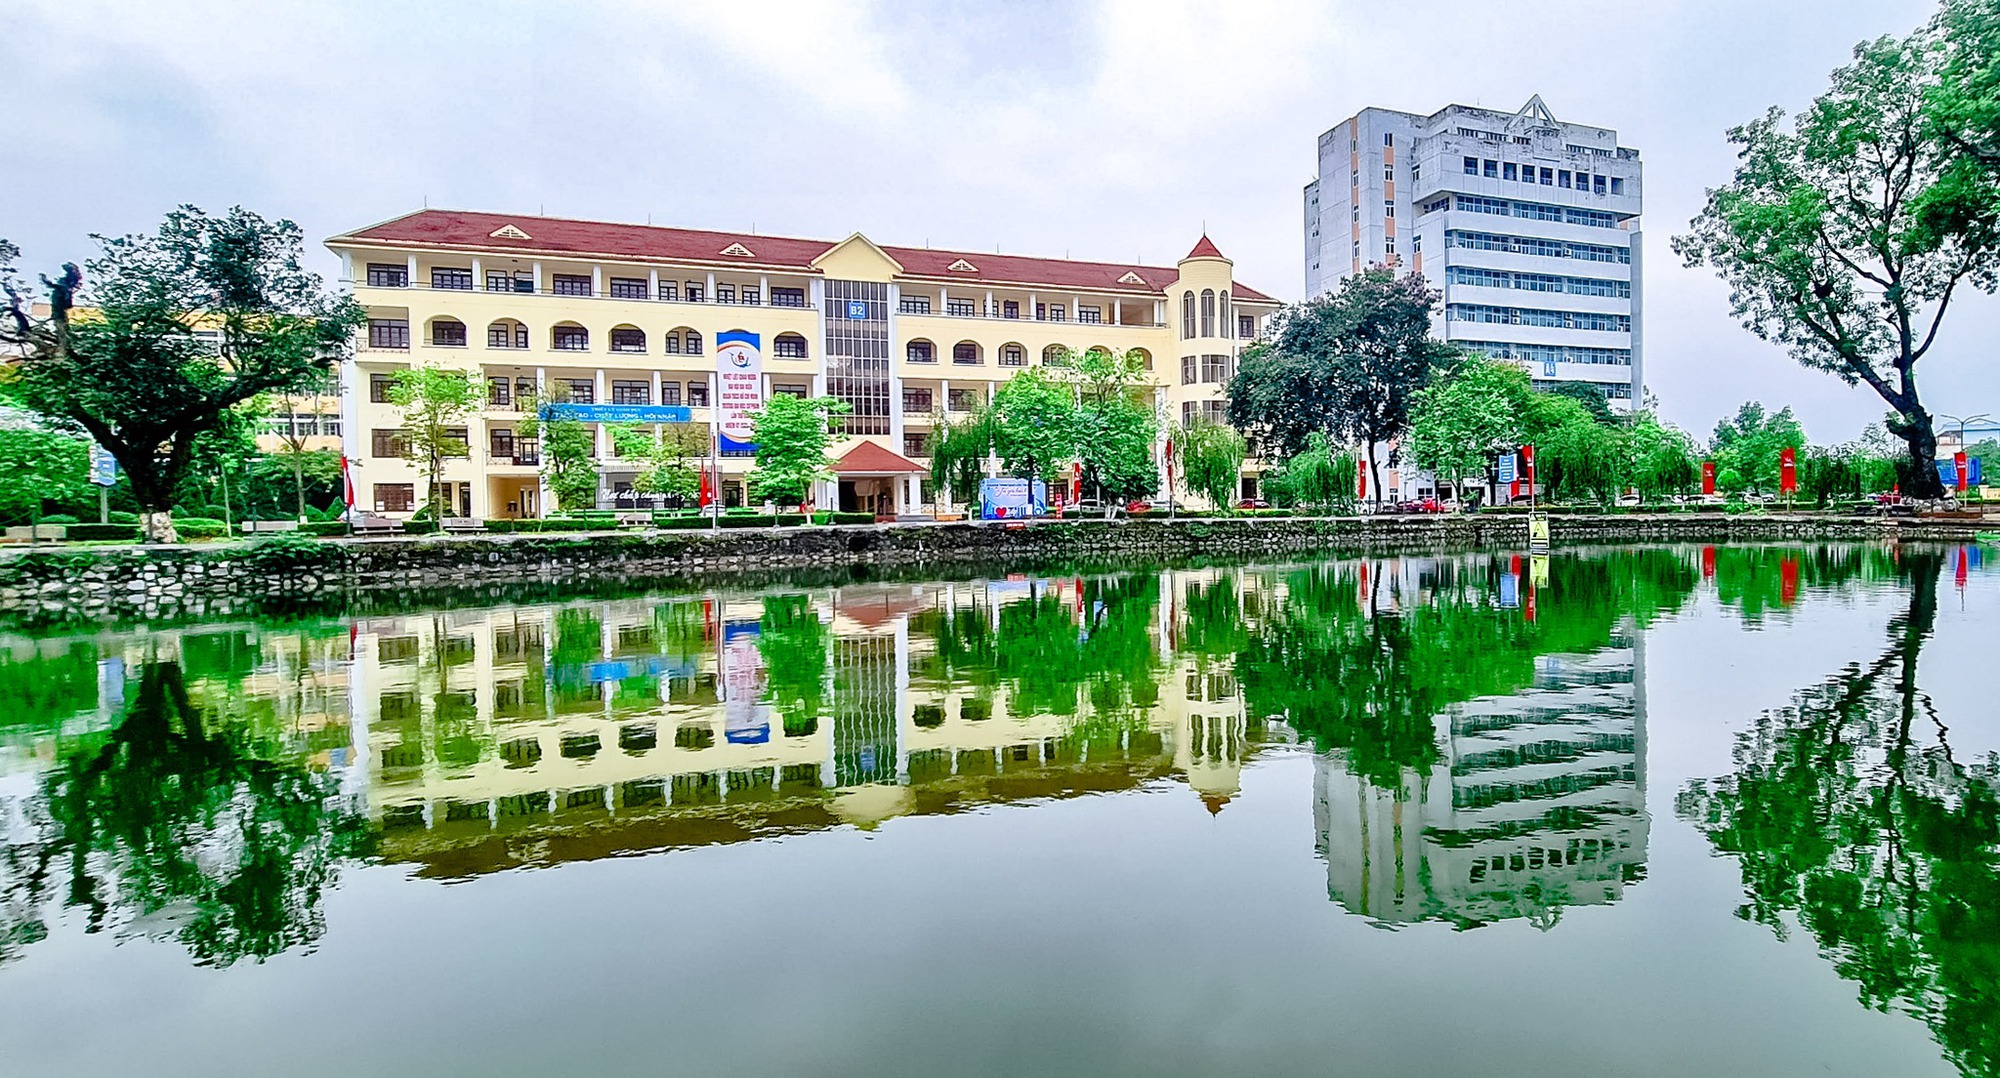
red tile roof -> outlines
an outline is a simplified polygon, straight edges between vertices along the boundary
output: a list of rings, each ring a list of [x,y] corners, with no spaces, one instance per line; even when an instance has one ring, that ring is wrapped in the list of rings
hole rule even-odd
[[[1222,259],[1226,258],[1205,233],[1185,258],[1190,259],[1205,258]]]
[[[830,241],[494,213],[425,209],[330,239],[328,243],[485,250],[530,255],[565,255],[738,265],[813,273],[812,262],[837,245]],[[903,247],[883,247],[911,276],[938,280],[1160,294],[1178,278],[1177,268],[1118,263],[1103,263]],[[1269,297],[1238,282],[1237,298],[1270,302]],[[1221,257],[1205,236],[1190,257]],[[527,239],[494,234],[511,226]],[[750,254],[723,254],[734,246]]]
[[[862,441],[835,463],[833,471],[838,474],[922,473],[929,471],[926,467],[873,442]]]

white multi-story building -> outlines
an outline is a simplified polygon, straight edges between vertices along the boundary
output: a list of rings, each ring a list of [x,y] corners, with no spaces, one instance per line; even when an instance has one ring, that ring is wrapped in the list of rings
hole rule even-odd
[[[1620,146],[1612,129],[1559,122],[1537,96],[1515,113],[1452,104],[1428,116],[1376,108],[1365,109],[1319,136],[1318,178],[1304,189],[1307,295],[1330,293],[1345,277],[1382,263],[1423,273],[1444,290],[1439,336],[1469,351],[1521,361],[1539,388],[1577,382],[1598,388],[1615,409],[1626,410],[1642,396],[1641,255],[1642,167],[1637,150]]]

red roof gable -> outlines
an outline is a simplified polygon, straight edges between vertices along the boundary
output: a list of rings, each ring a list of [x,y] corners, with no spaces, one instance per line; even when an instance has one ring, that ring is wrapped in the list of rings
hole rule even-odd
[[[1202,258],[1225,259],[1225,257],[1205,233],[1184,260]]]
[[[862,441],[836,462],[833,469],[836,474],[874,474],[887,473],[902,474],[927,472],[928,468],[873,442]]]
[[[813,273],[812,262],[837,245],[831,241],[483,212],[425,209],[334,238],[328,242],[563,255],[747,265]],[[910,276],[991,284],[1160,294],[1179,277],[1176,268],[901,247],[883,248]],[[1190,257],[1222,257],[1205,236]],[[1237,298],[1270,302],[1269,297],[1238,282]],[[493,234],[509,226],[525,235],[526,239]],[[734,245],[750,254],[723,254]]]

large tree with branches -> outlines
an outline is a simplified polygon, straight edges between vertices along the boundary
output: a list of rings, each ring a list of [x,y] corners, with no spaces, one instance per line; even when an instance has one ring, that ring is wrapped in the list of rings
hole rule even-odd
[[[1920,399],[1916,366],[1933,347],[1951,302],[1967,287],[1991,292],[2000,260],[2000,183],[1979,151],[1991,138],[1964,126],[2000,114],[1968,107],[1950,108],[1940,72],[1963,60],[1965,43],[1949,18],[1943,18],[1902,40],[1888,37],[1856,46],[1853,63],[1834,71],[1830,88],[1788,124],[1780,109],[1728,132],[1741,158],[1731,182],[1709,192],[1707,205],[1673,247],[1692,266],[1709,265],[1730,285],[1732,310],[1755,334],[1785,346],[1801,364],[1868,387],[1891,407],[1890,431],[1909,446],[1904,491],[1919,497],[1942,497],[1932,416]]]
[[[4,389],[14,401],[45,417],[81,427],[114,456],[128,476],[150,539],[171,540],[173,493],[190,466],[198,437],[217,428],[232,408],[261,394],[297,391],[318,382],[345,355],[364,316],[352,298],[330,293],[303,264],[302,231],[289,220],[270,221],[239,206],[216,218],[191,205],[170,212],[156,234],[96,238],[100,252],[81,269],[69,262],[56,278],[41,277],[48,305],[36,305],[12,271],[11,246],[0,253],[0,284],[7,301],[0,342],[17,357]]]

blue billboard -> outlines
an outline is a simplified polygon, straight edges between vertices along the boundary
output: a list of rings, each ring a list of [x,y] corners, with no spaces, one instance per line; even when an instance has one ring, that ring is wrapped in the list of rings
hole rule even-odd
[[[591,422],[683,423],[692,421],[692,410],[686,406],[639,404],[597,404],[553,403],[545,409],[551,417]]]

